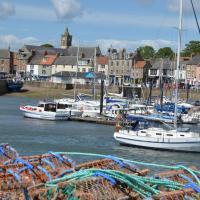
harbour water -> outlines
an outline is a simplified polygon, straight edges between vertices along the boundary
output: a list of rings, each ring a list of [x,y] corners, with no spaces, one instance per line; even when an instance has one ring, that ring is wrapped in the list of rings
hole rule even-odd
[[[45,153],[50,150],[54,151],[77,152],[82,152],[99,153],[109,155],[113,155],[139,161],[150,162],[175,165],[182,164],[189,166],[194,165],[200,168],[200,154],[194,153],[189,153],[158,151],[147,149],[120,146],[113,138],[114,127],[106,125],[94,124],[79,122],[65,121],[59,122],[40,120],[36,120],[24,118],[19,110],[19,105],[36,104],[38,100],[19,97],[0,96],[0,143],[8,143],[18,150],[20,154],[29,154]],[[192,126],[191,128],[199,131],[200,126]]]

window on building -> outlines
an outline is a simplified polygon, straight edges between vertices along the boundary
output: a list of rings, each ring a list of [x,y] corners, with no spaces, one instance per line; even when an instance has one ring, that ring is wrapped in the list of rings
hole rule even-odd
[[[42,70],[42,74],[46,74],[46,70]]]
[[[119,66],[119,62],[117,60],[116,62],[116,66]]]
[[[163,69],[163,75],[166,76],[167,74],[167,69]]]
[[[33,74],[34,72],[34,70],[30,70],[30,74]]]
[[[85,54],[83,52],[81,56],[83,58],[85,58]]]
[[[42,59],[44,63],[45,62],[48,60],[48,57],[45,57]]]
[[[4,60],[1,60],[1,64],[4,64]]]

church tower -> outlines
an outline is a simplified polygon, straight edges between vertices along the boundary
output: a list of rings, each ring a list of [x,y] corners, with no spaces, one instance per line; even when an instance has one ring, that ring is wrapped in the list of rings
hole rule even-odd
[[[72,46],[72,35],[69,34],[68,29],[69,28],[66,28],[64,34],[61,35],[61,48],[64,49],[68,48],[68,47]]]

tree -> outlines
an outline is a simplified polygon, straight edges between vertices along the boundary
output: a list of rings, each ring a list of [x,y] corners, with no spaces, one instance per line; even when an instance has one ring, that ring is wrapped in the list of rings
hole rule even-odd
[[[200,54],[200,41],[191,41],[187,44],[186,45],[186,46],[184,50],[182,52],[182,56],[191,56],[191,54]]]
[[[53,48],[54,46],[50,44],[46,43],[46,44],[39,45],[42,47],[46,47]]]
[[[162,48],[161,48],[157,51],[156,56],[158,58],[168,58],[173,59],[175,57],[175,53],[173,51],[170,47],[164,47]]]
[[[155,53],[155,51],[153,47],[149,46],[145,46],[137,48],[137,50],[144,59],[150,59],[154,57]]]

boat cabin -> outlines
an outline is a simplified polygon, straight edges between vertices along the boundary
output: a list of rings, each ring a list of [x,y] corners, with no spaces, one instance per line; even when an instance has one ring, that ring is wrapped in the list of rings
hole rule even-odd
[[[48,102],[50,103],[46,102],[39,102],[37,107],[42,108],[45,110],[43,111],[52,112],[56,112],[57,108],[57,104],[55,103]]]

